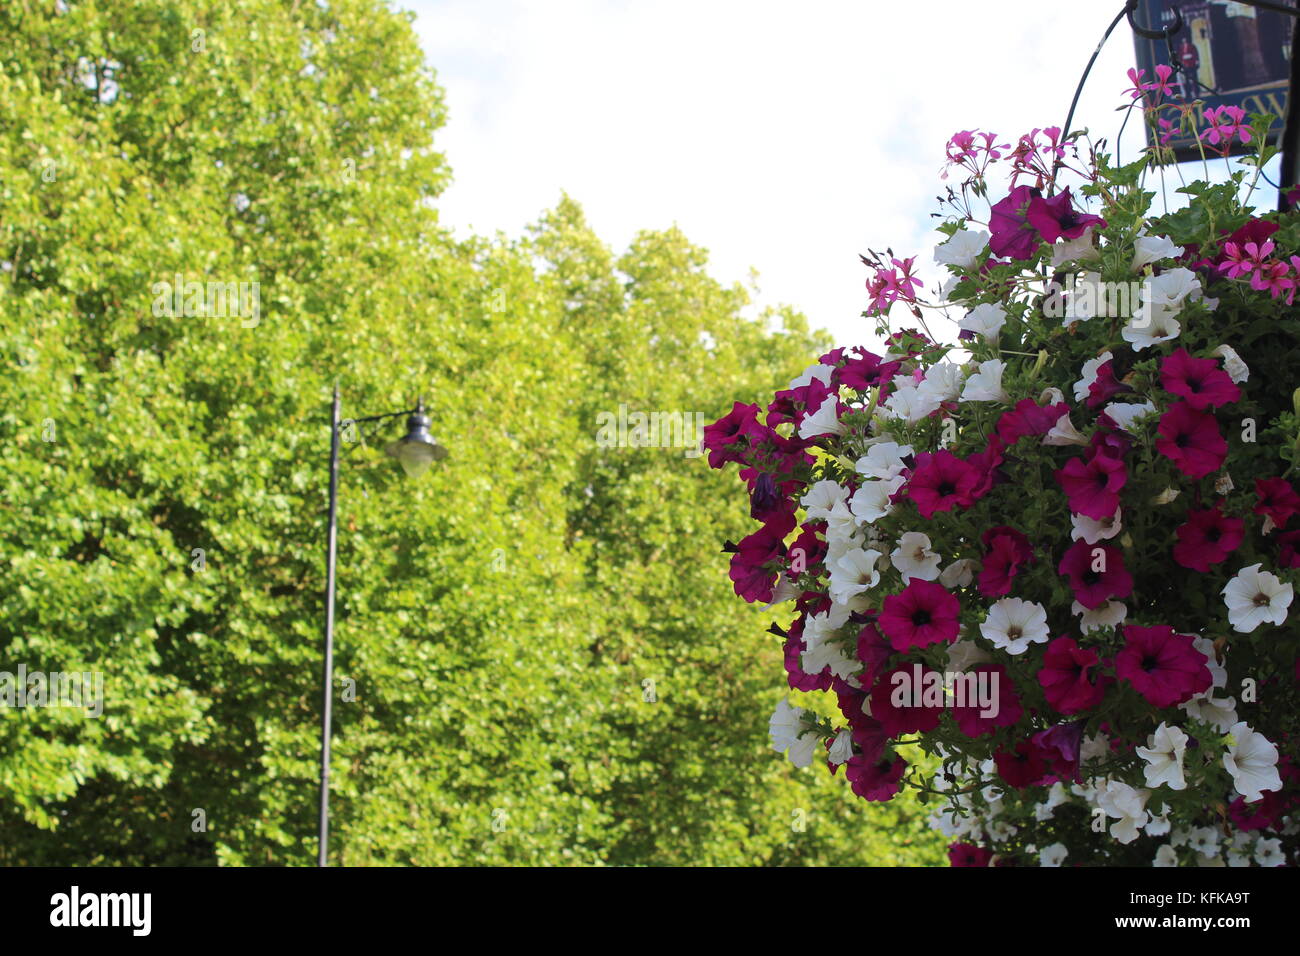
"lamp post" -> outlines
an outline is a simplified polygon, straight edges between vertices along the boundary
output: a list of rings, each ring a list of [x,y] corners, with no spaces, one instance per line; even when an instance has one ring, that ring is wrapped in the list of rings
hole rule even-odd
[[[341,419],[339,390],[336,383],[334,387],[331,420],[331,451],[330,455],[325,636],[324,651],[319,810],[318,866],[327,866],[328,844],[329,769],[331,745],[333,652],[337,530],[337,502]],[[429,419],[424,413],[423,401],[419,400],[413,409],[347,420],[349,424],[361,424],[407,415],[407,430],[404,436],[385,447],[386,454],[398,460],[407,476],[411,478],[419,477],[435,461],[447,457],[447,450],[434,439],[429,430]]]

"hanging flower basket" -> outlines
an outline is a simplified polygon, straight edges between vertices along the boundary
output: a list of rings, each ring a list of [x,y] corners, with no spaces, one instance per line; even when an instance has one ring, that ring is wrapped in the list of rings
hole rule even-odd
[[[830,693],[780,703],[771,721],[772,745],[801,767],[819,758],[865,800],[887,800],[910,788],[934,809],[933,823],[951,837],[953,865],[1275,865],[1296,861],[1300,813],[1300,621],[1292,605],[1300,568],[1300,496],[1296,489],[1300,420],[1299,215],[1253,210],[1261,169],[1276,151],[1262,145],[1271,119],[1226,109],[1209,115],[1203,180],[1184,185],[1159,147],[1124,166],[1080,136],[1036,129],[1011,146],[989,133],[959,132],[947,146],[949,186],[935,259],[949,280],[927,298],[913,260],[871,253],[867,286],[883,349],[835,348],[762,407],[740,403],[705,431],[711,467],[739,464],[757,529],[731,549],[730,575],[738,596],[782,614],[786,678],[793,691]],[[1164,102],[1164,80],[1134,76],[1133,108],[1164,135],[1187,124],[1185,109]],[[931,329],[944,314],[958,320],[956,341],[944,342]],[[1226,159],[1234,141],[1258,147],[1244,162]],[[1164,190],[1187,197],[1173,212],[1155,199]]]

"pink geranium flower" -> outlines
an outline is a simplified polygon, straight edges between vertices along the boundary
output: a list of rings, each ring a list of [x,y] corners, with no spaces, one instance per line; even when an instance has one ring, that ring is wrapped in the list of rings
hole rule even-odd
[[[1219,469],[1227,456],[1227,445],[1212,414],[1195,410],[1187,401],[1177,401],[1160,418],[1156,447],[1161,454],[1172,461],[1183,474],[1193,479],[1199,479]]]

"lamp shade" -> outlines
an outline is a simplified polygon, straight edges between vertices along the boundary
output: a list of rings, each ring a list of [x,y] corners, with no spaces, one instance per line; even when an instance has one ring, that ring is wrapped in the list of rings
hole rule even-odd
[[[429,431],[430,420],[423,412],[422,401],[408,418],[406,435],[385,447],[386,454],[398,460],[408,477],[415,478],[424,473],[433,462],[447,457],[447,450],[436,441]]]

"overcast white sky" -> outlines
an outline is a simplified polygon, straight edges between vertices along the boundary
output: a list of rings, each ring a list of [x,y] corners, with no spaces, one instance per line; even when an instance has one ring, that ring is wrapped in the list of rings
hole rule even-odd
[[[935,211],[945,142],[957,129],[991,129],[1011,141],[1032,128],[1063,125],[1078,77],[1122,0],[922,0],[784,3],[716,0],[396,0],[413,12],[424,49],[447,93],[450,120],[438,138],[456,178],[439,203],[444,221],[460,229],[517,234],[566,191],[583,205],[595,230],[617,252],[625,248],[637,230],[678,225],[691,240],[710,249],[712,274],[726,282],[745,281],[751,266],[759,272],[760,302],[793,304],[845,345],[873,340],[858,252],[891,246],[899,256],[916,255],[933,276],[930,212]],[[1132,34],[1122,22],[1093,68],[1073,124],[1114,139],[1134,56]],[[1133,159],[1142,145],[1140,125],[1130,121],[1122,152]]]

